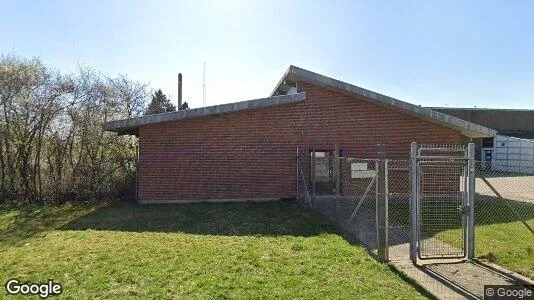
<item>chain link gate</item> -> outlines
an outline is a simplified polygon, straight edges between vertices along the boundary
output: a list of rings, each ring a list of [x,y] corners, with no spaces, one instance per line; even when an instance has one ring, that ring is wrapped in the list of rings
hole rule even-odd
[[[415,263],[419,260],[430,259],[452,259],[473,258],[474,254],[474,165],[474,144],[470,143],[468,147],[460,146],[445,146],[425,145],[419,146],[412,142],[411,153],[411,177],[412,193],[410,207],[411,222],[410,255],[411,260]],[[445,237],[449,242],[445,243]]]
[[[297,176],[302,189],[297,184],[297,195],[301,195],[308,205],[318,209],[325,215],[353,233],[362,242],[376,253],[380,260],[387,261],[391,251],[397,261],[409,255],[412,261],[428,259],[461,258],[473,258],[474,232],[474,145],[464,146],[418,146],[413,142],[411,160],[407,161],[385,159],[384,155],[376,159],[367,159],[344,157],[340,156],[338,146],[317,149],[313,147],[300,155],[298,150]]]

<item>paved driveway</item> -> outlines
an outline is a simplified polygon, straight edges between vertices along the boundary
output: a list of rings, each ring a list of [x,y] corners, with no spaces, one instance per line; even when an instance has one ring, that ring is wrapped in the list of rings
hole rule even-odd
[[[512,200],[534,203],[534,176],[515,176],[511,177],[492,177],[486,178],[490,183],[504,198]],[[496,196],[489,186],[478,177],[476,180],[476,193],[491,196]]]

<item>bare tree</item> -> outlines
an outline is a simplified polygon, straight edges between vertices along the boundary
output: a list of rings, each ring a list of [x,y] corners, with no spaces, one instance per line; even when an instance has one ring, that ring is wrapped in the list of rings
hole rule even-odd
[[[124,180],[131,168],[130,163],[135,155],[134,150],[135,138],[121,137],[103,131],[102,124],[113,118],[133,117],[144,111],[148,90],[146,85],[133,82],[123,75],[113,78],[98,73],[88,68],[80,67],[76,73],[63,76],[57,71],[49,69],[37,59],[26,59],[12,55],[0,57],[0,202],[30,202],[63,201],[107,197],[116,193],[117,182]]]

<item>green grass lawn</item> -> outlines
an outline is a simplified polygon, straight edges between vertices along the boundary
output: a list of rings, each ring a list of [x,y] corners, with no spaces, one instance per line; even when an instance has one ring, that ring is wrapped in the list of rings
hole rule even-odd
[[[511,209],[515,210],[530,226],[534,228],[534,204],[509,200],[504,200],[494,197],[477,194],[475,201],[475,256],[489,261],[534,279],[534,236],[521,222],[517,216]],[[451,245],[462,245],[460,229],[444,220],[440,227],[444,230],[426,230],[426,236],[432,236]],[[409,210],[407,201],[394,203],[389,206],[390,214],[390,222],[397,222],[408,227],[409,221]]]
[[[475,255],[479,258],[485,259],[531,278],[534,279],[534,236],[502,200],[493,197],[481,196],[479,195],[476,200],[475,211],[476,226],[475,227]],[[534,204],[524,203],[513,201],[508,201],[509,205],[513,209],[532,227],[534,227]],[[438,238],[449,243],[457,243],[458,231],[456,228],[439,233]]]
[[[370,257],[363,247],[348,242],[324,217],[294,202],[269,203],[197,204],[181,205],[134,205],[116,204],[108,206],[91,206],[69,205],[50,207],[26,206],[15,208],[0,207],[0,281],[4,284],[8,278],[17,278],[22,281],[41,282],[51,279],[62,284],[65,292],[58,298],[86,299],[93,298],[229,298],[312,298],[377,299],[388,298],[411,299],[424,297],[386,265],[380,264]]]

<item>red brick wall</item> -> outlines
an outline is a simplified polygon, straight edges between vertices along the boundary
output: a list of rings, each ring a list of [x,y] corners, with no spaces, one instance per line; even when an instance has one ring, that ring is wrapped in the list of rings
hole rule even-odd
[[[363,158],[377,158],[377,143],[386,143],[387,158],[408,159],[411,142],[445,144],[460,143],[462,138],[459,132],[401,113],[395,110],[305,83],[299,83],[299,89],[307,93],[307,100],[300,103],[172,122],[140,126],[140,145],[139,198],[141,202],[214,199],[295,197],[296,176],[295,171],[296,162],[295,153],[297,145],[304,154],[314,145],[316,149],[332,149],[338,143],[343,156]],[[310,171],[304,166],[305,173]]]

